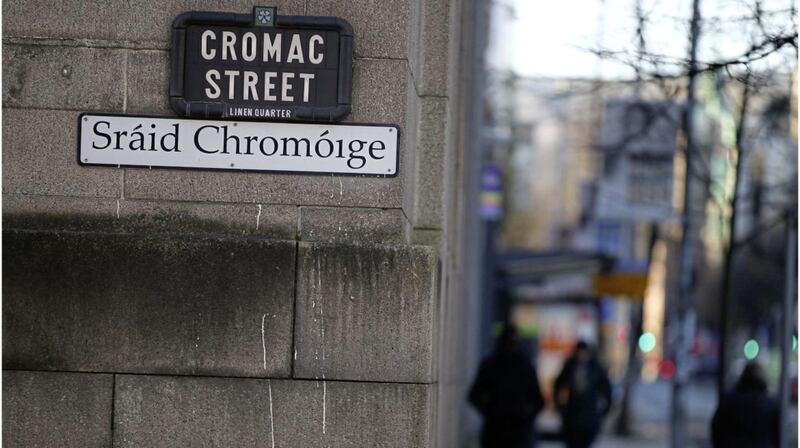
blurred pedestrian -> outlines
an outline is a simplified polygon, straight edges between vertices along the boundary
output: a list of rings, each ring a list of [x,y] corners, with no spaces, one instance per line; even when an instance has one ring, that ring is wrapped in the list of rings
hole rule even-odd
[[[573,355],[566,360],[561,372],[555,381],[554,394],[557,408],[561,416],[563,440],[568,448],[580,448],[589,447],[598,435],[604,418],[610,408],[611,400],[611,385],[606,371],[599,363],[586,342],[580,340],[576,345]]]
[[[494,353],[482,362],[476,379],[469,394],[469,400],[483,416],[484,424],[481,436],[481,447],[486,448],[531,448],[535,442],[534,419],[544,406],[535,368],[529,356],[527,356],[521,348],[514,325],[507,324],[497,341]]]
[[[750,361],[745,367],[737,383],[731,391],[723,397],[712,419],[712,445],[716,448],[748,448],[752,447],[763,448],[777,447],[780,427],[779,422],[779,408],[776,401],[770,398],[767,393],[767,385],[764,373],[759,364]]]

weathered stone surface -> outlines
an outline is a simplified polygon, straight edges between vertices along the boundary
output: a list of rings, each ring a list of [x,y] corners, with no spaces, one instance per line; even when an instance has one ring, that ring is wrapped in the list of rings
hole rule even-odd
[[[411,0],[410,34],[409,53],[408,59],[415,82],[418,95],[423,96],[447,96],[447,75],[449,59],[449,13],[449,0]]]
[[[111,430],[113,375],[51,372],[3,371],[2,379],[3,387],[3,421],[2,426],[3,448],[64,447],[87,448],[94,447],[107,447],[111,445]]]
[[[414,229],[410,232],[409,239],[411,244],[438,247],[442,242],[443,234],[443,230],[418,229]]]
[[[442,229],[444,193],[444,164],[446,143],[445,130],[447,119],[447,100],[440,98],[420,98],[418,105],[419,109],[418,115],[415,154],[416,159],[415,184],[413,196],[414,200],[413,223],[417,228]]]
[[[435,255],[430,248],[419,246],[379,246],[307,243],[300,243],[299,251],[295,338],[295,378],[320,378],[351,380],[411,382],[431,382],[432,376],[433,327],[435,323],[434,283],[436,267]]]
[[[431,386],[408,384],[359,383],[227,378],[162,377],[119,375],[116,383],[114,447],[163,447],[186,446],[211,447],[329,447],[334,448],[359,447],[430,447]]]
[[[404,242],[405,218],[401,209],[394,209],[319,207],[300,207],[300,239],[307,241],[346,242],[400,243]]]
[[[287,174],[218,172],[195,170],[167,170],[127,169],[125,181],[126,197],[137,199],[177,200],[274,204],[326,205],[362,207],[399,207],[403,184],[396,178],[291,175]]]
[[[94,230],[102,230],[112,228],[115,221],[116,199],[33,195],[3,194],[2,209],[2,223],[4,229],[89,231]]]
[[[124,200],[52,196],[4,194],[3,199],[3,225],[5,229],[91,231],[150,234],[155,233],[171,234],[256,235],[279,239],[295,240],[297,234],[298,208],[294,206],[273,205]]]
[[[355,55],[362,57],[385,58],[407,58],[407,52],[409,25],[409,2],[405,0],[386,0],[378,2],[367,0],[310,0],[308,4],[307,15],[325,15],[343,17],[353,26],[355,37]]]
[[[399,124],[402,128],[405,123],[406,99],[407,88],[410,84],[408,67],[406,60],[390,60],[360,59],[355,62],[353,77],[353,101],[352,112],[346,121],[361,123],[386,123]]]
[[[129,231],[155,231],[167,233],[210,233],[266,236],[277,239],[294,240],[297,234],[298,210],[296,206],[249,204],[228,204],[152,201],[131,201],[121,201],[120,216],[121,227]]]
[[[288,376],[290,371],[295,245],[291,242],[212,239],[145,238],[121,235],[5,231],[3,241],[3,360],[5,368],[18,369],[251,376]]]
[[[119,197],[121,192],[122,169],[107,167],[81,167],[77,161],[77,144],[78,112],[15,109],[3,108],[3,148],[2,152],[3,172],[3,192],[8,193],[95,197]]]
[[[6,37],[36,37],[82,39],[95,39],[128,42],[135,42],[139,47],[168,48],[171,25],[175,17],[184,11],[197,10],[224,11],[242,13],[252,13],[253,2],[239,0],[222,2],[209,0],[192,1],[180,0],[169,0],[154,2],[143,0],[114,0],[110,1],[96,0],[53,2],[42,0],[10,0],[3,2],[3,32]],[[290,15],[303,14],[304,4],[303,0],[274,0],[269,4],[278,7],[279,14]]]
[[[37,108],[118,111],[122,111],[124,99],[124,52],[119,50],[30,45],[9,45],[3,44],[3,100],[4,106]]]
[[[157,50],[134,50],[127,53],[126,112],[131,113],[169,115],[175,115],[169,103],[169,52]]]

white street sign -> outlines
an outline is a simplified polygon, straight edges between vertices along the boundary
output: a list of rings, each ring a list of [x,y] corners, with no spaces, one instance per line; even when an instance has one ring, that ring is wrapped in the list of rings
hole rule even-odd
[[[191,168],[256,171],[395,176],[398,166],[399,127],[391,125],[314,124],[218,121],[122,115],[81,114],[78,155],[81,165],[94,165]]]

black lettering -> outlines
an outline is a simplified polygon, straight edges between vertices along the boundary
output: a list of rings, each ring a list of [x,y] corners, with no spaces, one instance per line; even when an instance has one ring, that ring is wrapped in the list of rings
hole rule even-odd
[[[97,121],[93,127],[93,131],[95,135],[105,138],[107,142],[104,146],[101,147],[96,145],[93,140],[92,147],[94,149],[106,149],[111,143],[111,139],[110,135],[100,131],[97,127],[101,124],[104,124],[108,129],[110,126],[110,122],[104,121]]]
[[[277,140],[273,137],[267,137],[264,138],[260,141],[259,146],[260,152],[266,156],[271,156],[275,154],[277,152],[278,148],[278,144]],[[273,151],[269,154],[265,151],[264,146],[264,142],[268,139],[272,141],[273,145]]]
[[[343,140],[339,139],[340,140],[336,140],[336,142],[338,146],[338,153],[336,157],[337,158],[344,158],[343,151]]]
[[[300,156],[299,151],[301,142],[305,143],[306,157],[311,157],[310,150],[310,143],[308,139],[304,138],[299,139],[293,138],[282,138],[281,140],[283,144],[282,155],[287,157],[287,147],[289,142],[294,142],[294,152],[293,156]]]
[[[202,152],[208,154],[213,154],[218,152],[219,150],[212,151],[208,151],[204,149],[200,144],[199,137],[202,130],[206,128],[210,128],[214,129],[219,134],[219,127],[211,125],[206,125],[199,128],[196,132],[194,138],[194,142],[197,149]]]
[[[372,142],[369,146],[368,153],[369,151],[369,156],[374,159],[379,160],[384,158],[384,156],[378,157],[374,154],[374,151],[381,151],[385,150],[385,145],[381,140],[377,140]],[[380,144],[380,148],[375,148],[376,144]]]
[[[155,132],[151,132],[149,135],[150,139],[150,147],[148,150],[152,151],[156,151],[157,149],[155,143]],[[150,127],[155,128],[155,124]]]
[[[142,132],[138,131],[143,126],[140,124],[135,127],[131,133],[131,137],[132,139],[129,145],[130,150],[144,150],[144,136]]]
[[[348,147],[350,151],[350,156],[348,159],[347,164],[350,168],[355,169],[359,169],[363,167],[366,162],[366,158],[363,156],[359,156],[353,155],[358,153],[363,150],[364,146],[367,142],[358,140],[354,140],[349,143]],[[357,166],[353,166],[353,161],[355,160],[360,161],[360,164]],[[354,149],[353,146],[354,143],[358,143],[358,149]]]
[[[256,141],[258,138],[255,136],[245,136],[246,146],[246,150],[245,154],[250,155],[252,155],[251,149],[251,145],[252,141]],[[237,153],[238,155],[238,150]]]
[[[332,155],[334,150],[333,142],[326,138],[322,138],[316,142],[315,147],[315,152],[317,156],[322,158],[326,158]],[[322,142],[326,142],[328,146],[328,151],[326,155],[322,155],[320,151],[320,145]],[[327,130],[321,134],[320,137],[323,137],[329,133]]]
[[[239,155],[240,142],[238,136],[234,135],[228,136],[228,126],[226,125],[222,126],[223,132],[223,148],[221,153],[228,154],[228,150],[227,147],[228,141],[232,139],[236,145],[235,153]]]
[[[173,124],[174,132],[167,132],[160,140],[161,150],[168,152],[180,152],[178,148],[178,123]],[[165,142],[168,137],[172,137],[174,142],[172,147],[168,148]],[[195,140],[197,145],[197,137]],[[198,143],[198,149],[200,149]]]
[[[116,135],[116,146],[112,149],[118,150],[122,150],[121,143],[120,145],[121,136],[127,136],[127,132],[125,131],[117,131],[113,133]]]

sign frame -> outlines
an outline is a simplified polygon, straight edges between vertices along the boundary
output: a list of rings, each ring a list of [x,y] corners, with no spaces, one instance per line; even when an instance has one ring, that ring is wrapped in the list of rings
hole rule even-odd
[[[78,115],[77,120],[78,127],[76,145],[76,160],[80,166],[91,167],[131,168],[167,170],[182,170],[211,172],[220,171],[224,172],[255,173],[266,175],[279,174],[338,177],[394,178],[399,175],[401,155],[400,151],[402,144],[400,126],[396,124],[378,123],[331,123],[307,121],[303,122],[253,122],[249,120],[224,120],[220,118],[214,118],[206,119],[227,123],[246,122],[255,124],[274,125],[300,125],[304,124],[322,126],[326,125],[340,127],[390,127],[394,129],[396,141],[396,157],[394,171],[390,174],[363,173],[349,172],[330,172],[291,170],[271,170],[238,168],[216,167],[212,168],[208,167],[169,166],[139,164],[114,164],[87,162],[81,160],[82,128],[82,121],[88,116],[154,119],[164,119],[198,121],[206,121],[192,118],[145,114],[134,115],[118,113],[83,112]]]
[[[283,121],[298,122],[302,121],[339,122],[351,112],[353,45],[353,28],[347,21],[339,17],[317,16],[282,16],[275,13],[276,9],[256,6],[251,14],[203,11],[190,11],[182,13],[175,18],[172,24],[170,56],[169,96],[172,109],[182,118],[231,119],[246,121]],[[335,106],[285,106],[293,112],[291,118],[269,118],[228,117],[227,112],[227,104],[223,101],[194,101],[186,99],[184,88],[186,53],[186,28],[193,25],[240,27],[268,27],[278,29],[320,29],[339,32],[338,84],[336,94],[337,102]],[[270,25],[258,24],[256,14],[265,9],[270,9],[274,14]]]

